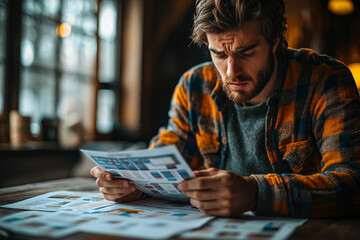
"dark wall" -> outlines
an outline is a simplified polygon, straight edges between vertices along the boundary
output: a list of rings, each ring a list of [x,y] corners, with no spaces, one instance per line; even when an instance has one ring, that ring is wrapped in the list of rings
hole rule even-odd
[[[158,0],[146,5],[145,16],[145,22],[144,67],[143,110],[142,124],[143,128],[143,139],[147,141],[156,134],[160,126],[165,126],[168,120],[167,115],[173,91],[182,74],[187,70],[196,65],[211,59],[207,49],[192,43],[190,36],[191,36],[192,22],[195,7],[194,1],[162,0]]]
[[[323,53],[327,54],[336,58],[348,64],[355,60],[358,61],[359,59],[354,59],[352,55],[355,54],[359,54],[360,46],[360,33],[359,29],[360,25],[360,0],[353,0],[354,7],[354,11],[350,14],[346,15],[336,15],[330,12],[327,8],[328,0],[321,0],[321,10],[322,18],[325,19],[322,29],[322,43]]]

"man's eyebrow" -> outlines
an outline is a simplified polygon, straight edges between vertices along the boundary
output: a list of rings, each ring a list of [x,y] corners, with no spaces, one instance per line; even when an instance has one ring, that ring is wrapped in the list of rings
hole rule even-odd
[[[249,46],[241,48],[238,49],[233,52],[239,54],[240,54],[244,52],[248,51],[258,46],[259,44],[260,43],[256,43],[254,44],[253,44]],[[225,52],[223,51],[219,51],[215,49],[211,48],[208,49],[215,54],[222,54]]]
[[[219,51],[212,48],[209,48],[210,51],[216,54],[220,54],[225,53],[223,51]]]
[[[240,54],[250,50],[258,46],[259,44],[260,43],[255,43],[255,44],[242,48],[235,50],[234,53]]]

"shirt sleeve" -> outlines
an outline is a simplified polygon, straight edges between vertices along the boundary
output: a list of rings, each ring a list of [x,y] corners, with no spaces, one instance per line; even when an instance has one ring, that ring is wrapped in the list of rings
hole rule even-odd
[[[360,214],[360,115],[359,96],[352,75],[346,67],[342,67],[330,74],[325,79],[314,94],[311,106],[312,112],[312,119],[310,119],[312,126],[312,135],[309,141],[315,141],[319,157],[298,151],[295,155],[294,162],[303,156],[311,156],[311,164],[317,164],[319,171],[308,175],[301,172],[281,174],[275,173],[264,175],[254,175],[259,185],[258,203],[256,213],[262,215],[320,218],[356,215]],[[304,151],[310,149],[304,146]],[[299,168],[304,167],[300,164]]]
[[[191,124],[190,119],[190,110],[189,83],[189,79],[191,76],[191,70],[182,76],[174,91],[171,102],[170,107],[169,114],[169,118],[167,126],[161,128],[156,136],[151,140],[150,144],[150,148],[159,147],[167,145],[175,145],[182,154],[193,170],[202,168],[203,160],[201,156],[196,143],[196,139],[193,133]]]

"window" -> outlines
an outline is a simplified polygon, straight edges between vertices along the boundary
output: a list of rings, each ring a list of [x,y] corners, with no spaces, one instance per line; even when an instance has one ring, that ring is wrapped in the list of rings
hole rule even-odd
[[[22,0],[22,25],[20,87],[19,94],[19,110],[21,114],[32,117],[31,130],[33,134],[39,133],[42,120],[48,118],[52,119],[57,118],[70,123],[79,122],[84,128],[89,139],[94,133],[107,134],[112,133],[115,123],[115,102],[117,98],[116,84],[117,80],[116,72],[117,24],[117,0],[99,0],[99,6],[97,0]],[[0,24],[4,23],[2,14],[0,7]],[[97,115],[93,113],[97,106]]]

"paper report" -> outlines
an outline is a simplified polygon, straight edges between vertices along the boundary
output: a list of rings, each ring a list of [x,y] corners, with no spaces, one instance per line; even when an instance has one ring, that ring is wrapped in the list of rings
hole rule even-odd
[[[138,189],[150,196],[160,198],[184,200],[188,200],[189,198],[183,195],[177,188],[177,184],[184,180],[195,177],[192,171],[187,163],[175,146],[168,146],[164,147],[151,149],[130,151],[112,152],[81,150],[84,154],[103,170],[112,173],[115,178],[122,178],[127,179],[137,186]]]

